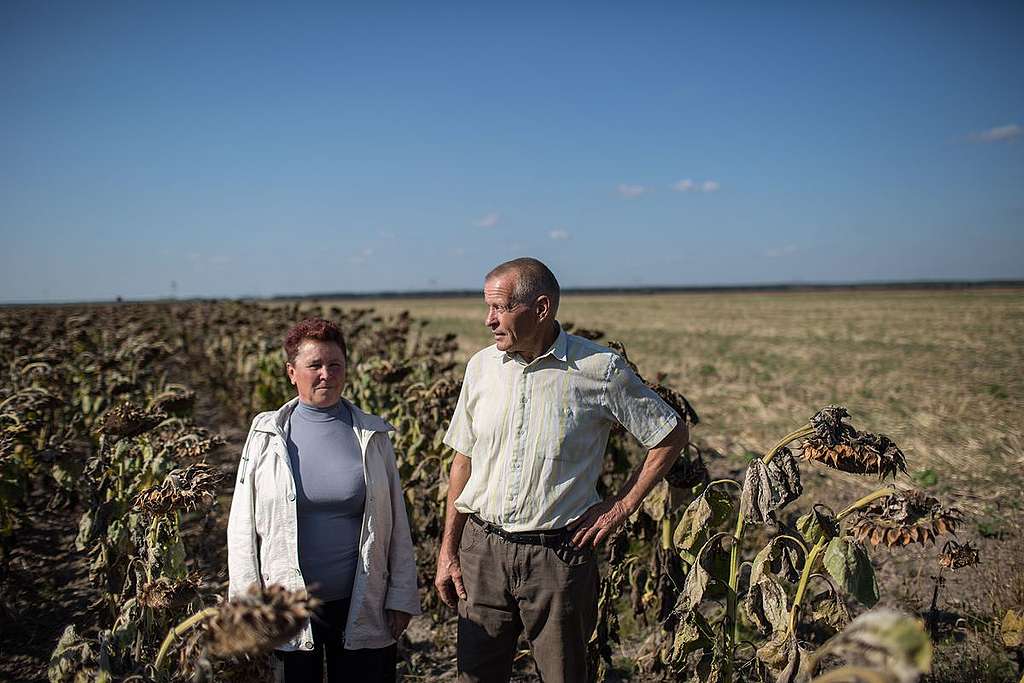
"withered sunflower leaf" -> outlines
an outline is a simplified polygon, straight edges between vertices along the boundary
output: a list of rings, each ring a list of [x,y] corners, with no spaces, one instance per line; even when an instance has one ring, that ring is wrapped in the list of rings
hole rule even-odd
[[[756,650],[756,657],[775,675],[774,683],[794,683],[799,672],[804,653],[799,647],[794,634],[787,633],[786,629],[776,630],[771,639]]]
[[[681,662],[689,654],[698,650],[709,650],[713,644],[706,634],[711,630],[704,617],[697,611],[690,611],[685,613],[676,630],[670,656],[670,662]]]
[[[826,548],[823,561],[826,569],[842,589],[867,607],[873,606],[879,600],[879,590],[873,566],[863,544],[851,538],[837,537],[831,540]]]
[[[1003,619],[1001,626],[1001,637],[1005,646],[1009,648],[1016,648],[1024,645],[1024,612],[1020,612],[1013,610],[1008,610]]]
[[[696,562],[692,566],[686,577],[683,589],[679,596],[675,609],[679,611],[687,611],[695,609],[704,598],[713,577],[713,572],[720,570],[724,565],[723,560],[728,563],[728,554],[722,549],[722,540],[729,535],[723,533],[711,538],[705,543],[697,554]]]
[[[669,501],[669,484],[663,480],[654,487],[643,501],[642,506],[643,511],[656,522],[660,521],[664,518],[668,511]]]
[[[836,591],[829,589],[812,597],[810,602],[811,616],[811,621],[820,622],[836,632],[840,631],[848,625],[851,617],[845,602],[842,597]]]
[[[768,477],[772,485],[772,493],[773,497],[772,510],[778,510],[800,497],[803,490],[798,464],[789,448],[782,448],[766,466]]]
[[[805,558],[802,550],[791,540],[781,537],[776,537],[760,550],[753,560],[750,581],[751,585],[756,584],[765,574],[771,574],[793,583],[798,582]]]
[[[727,493],[715,487],[706,490],[689,504],[675,530],[673,537],[673,542],[676,548],[692,554],[706,542],[710,535],[712,529],[720,525],[728,519],[732,509],[732,502]]]
[[[691,568],[687,576],[682,593],[680,595],[677,607],[687,611],[695,609],[703,599],[711,579],[710,573],[697,561]]]
[[[746,523],[753,524],[768,524],[774,526],[776,522],[773,504],[773,487],[765,465],[762,460],[755,458],[749,462],[741,495],[740,509]]]
[[[756,583],[752,583],[745,599],[744,606],[748,616],[759,632],[763,634],[787,629],[788,603],[785,591],[779,583],[768,577],[764,577]]]

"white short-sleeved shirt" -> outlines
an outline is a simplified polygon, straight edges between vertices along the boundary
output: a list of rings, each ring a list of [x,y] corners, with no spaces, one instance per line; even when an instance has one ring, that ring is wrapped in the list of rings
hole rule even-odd
[[[459,512],[472,513],[511,532],[559,528],[572,522],[601,499],[596,491],[610,429],[617,421],[648,449],[656,445],[672,431],[679,419],[675,411],[637,377],[622,357],[606,347],[561,330],[551,349],[527,364],[520,356],[505,354],[492,345],[470,358],[456,409],[443,443],[472,459],[471,476],[455,504]]]

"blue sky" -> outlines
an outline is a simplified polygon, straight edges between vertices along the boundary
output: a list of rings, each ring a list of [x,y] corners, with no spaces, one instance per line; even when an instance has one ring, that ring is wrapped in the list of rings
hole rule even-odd
[[[1024,277],[1024,3],[869,2],[865,3],[339,3],[45,2],[10,0],[0,10],[0,301],[47,301],[168,296],[224,296],[317,292],[477,288],[489,267],[509,258],[533,254],[550,264],[564,286],[683,285]]]

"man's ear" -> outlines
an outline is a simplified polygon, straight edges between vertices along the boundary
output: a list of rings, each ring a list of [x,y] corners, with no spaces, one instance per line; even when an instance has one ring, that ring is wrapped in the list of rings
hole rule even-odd
[[[286,362],[286,373],[291,384],[295,386],[294,373],[294,367],[290,362]]]
[[[541,294],[537,299],[535,303],[535,309],[537,312],[538,320],[542,322],[545,321],[551,317],[551,299],[546,295]]]

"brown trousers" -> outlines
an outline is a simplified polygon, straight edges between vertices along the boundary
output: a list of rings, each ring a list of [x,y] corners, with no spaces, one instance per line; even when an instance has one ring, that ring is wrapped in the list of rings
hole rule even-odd
[[[546,683],[583,683],[589,680],[587,669],[587,644],[596,625],[599,576],[595,551],[579,550],[565,544],[557,548],[509,542],[486,532],[471,518],[465,526],[459,551],[461,568],[468,599],[459,601],[457,660],[460,683],[504,683],[510,680],[517,639],[522,631],[530,642],[541,679]]]

